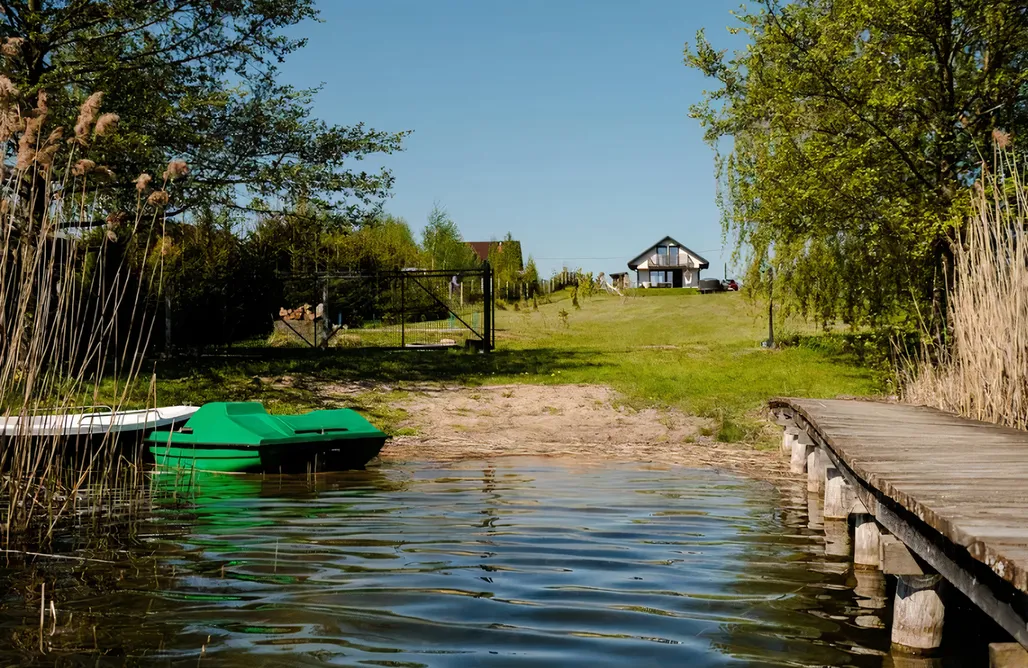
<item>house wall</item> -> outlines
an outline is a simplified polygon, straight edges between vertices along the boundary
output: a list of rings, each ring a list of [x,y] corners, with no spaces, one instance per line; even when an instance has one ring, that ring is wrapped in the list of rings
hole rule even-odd
[[[682,287],[695,288],[699,287],[700,269],[682,269]],[[637,270],[636,285],[641,287],[642,283],[650,281],[650,270]]]

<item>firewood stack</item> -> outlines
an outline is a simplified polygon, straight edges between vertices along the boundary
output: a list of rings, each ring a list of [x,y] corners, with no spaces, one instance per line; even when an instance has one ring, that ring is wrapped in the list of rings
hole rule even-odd
[[[291,321],[315,321],[324,317],[324,305],[320,303],[312,310],[311,304],[306,304],[294,309],[280,308],[279,315],[282,320]]]

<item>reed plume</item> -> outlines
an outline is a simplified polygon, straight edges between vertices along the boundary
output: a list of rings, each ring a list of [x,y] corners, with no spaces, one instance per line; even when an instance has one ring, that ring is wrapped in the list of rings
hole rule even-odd
[[[159,211],[112,212],[101,231],[75,230],[75,225],[102,204],[90,187],[96,179],[114,176],[109,169],[87,158],[60,157],[62,130],[43,133],[48,108],[45,95],[38,95],[33,113],[25,117],[10,98],[17,93],[8,80],[0,75],[0,125],[19,146],[12,177],[0,182],[0,430],[5,430],[0,443],[0,536],[6,539],[37,526],[39,536],[48,536],[68,512],[84,518],[112,506],[115,488],[138,480],[141,471],[120,450],[115,432],[103,433],[95,449],[72,448],[57,436],[33,436],[26,425],[44,414],[62,415],[84,402],[95,403],[103,396],[115,412],[129,400],[154,323],[145,301],[160,285],[160,264],[137,269],[130,266],[132,252],[147,258],[160,238]],[[88,135],[103,95],[94,92],[79,111],[75,140]],[[46,168],[58,160],[71,167],[65,171]],[[108,119],[103,132],[114,132],[115,124]]]
[[[103,92],[93,92],[86,100],[80,108],[79,114],[74,129],[75,133],[75,137],[80,143],[84,145],[100,108],[103,96]]]
[[[109,112],[101,115],[97,121],[94,132],[95,132],[96,136],[103,136],[109,134],[114,131],[120,120],[119,114]]]
[[[141,193],[145,191],[149,186],[152,180],[152,175],[145,173],[141,173],[137,178],[135,182],[135,186],[137,191]]]
[[[168,166],[163,174],[163,178],[167,181],[173,181],[188,174],[189,168],[186,162],[180,159],[176,159],[169,162]]]

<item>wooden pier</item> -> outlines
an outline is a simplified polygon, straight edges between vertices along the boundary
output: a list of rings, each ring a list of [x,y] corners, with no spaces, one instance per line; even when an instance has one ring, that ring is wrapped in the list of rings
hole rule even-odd
[[[892,642],[900,649],[929,652],[941,644],[947,585],[959,590],[1009,634],[1011,642],[990,645],[990,662],[994,668],[1028,667],[1028,518],[1028,433],[968,419],[929,408],[867,401],[794,399],[772,399],[769,406],[785,430],[781,448],[791,459],[792,473],[807,473],[808,491],[822,499],[826,535],[852,531],[852,551],[855,569],[880,571],[897,578],[893,613]]]

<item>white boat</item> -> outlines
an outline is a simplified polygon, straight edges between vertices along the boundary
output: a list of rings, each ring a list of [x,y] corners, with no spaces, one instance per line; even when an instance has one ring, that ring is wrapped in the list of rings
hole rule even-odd
[[[116,411],[106,406],[70,407],[63,412],[54,414],[9,416],[0,417],[0,439],[20,436],[41,437],[93,437],[111,433],[141,437],[156,429],[172,427],[185,421],[197,411],[199,407],[183,405],[148,409]],[[87,412],[69,412],[83,410]]]

